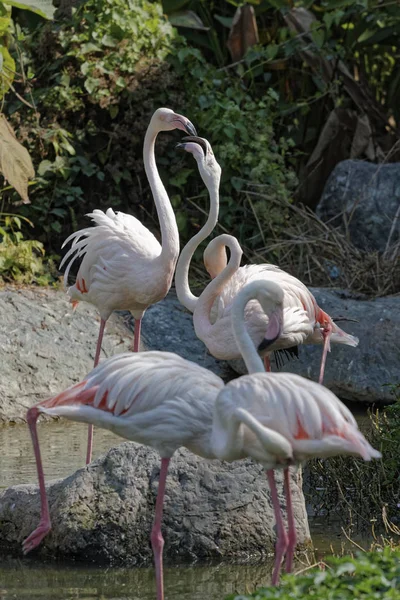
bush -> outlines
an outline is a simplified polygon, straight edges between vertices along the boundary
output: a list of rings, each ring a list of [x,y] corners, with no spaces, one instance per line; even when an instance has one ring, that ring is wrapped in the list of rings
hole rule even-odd
[[[392,551],[386,547],[382,552],[373,552],[359,555],[355,558],[346,557],[338,558],[330,558],[328,562],[328,569],[321,571],[315,569],[307,573],[294,576],[285,576],[280,587],[260,589],[249,596],[245,595],[231,595],[225,600],[293,600],[309,600],[313,599],[324,600],[352,600],[356,598],[362,600],[397,600],[399,596],[400,578],[400,551]]]
[[[20,138],[24,139],[38,167],[39,178],[32,194],[32,206],[23,207],[23,214],[35,223],[34,236],[54,250],[58,249],[63,238],[73,229],[86,224],[81,215],[95,207],[104,208],[109,206],[134,213],[149,225],[156,221],[154,207],[144,174],[141,156],[144,134],[152,113],[158,106],[167,105],[191,118],[202,136],[209,139],[223,168],[221,221],[252,248],[263,237],[256,220],[270,219],[278,227],[285,223],[285,209],[276,208],[267,202],[252,204],[246,193],[247,181],[263,183],[272,197],[289,199],[297,178],[286,166],[286,157],[291,145],[284,140],[275,141],[273,126],[277,96],[270,91],[254,98],[235,75],[221,73],[206,61],[198,50],[187,47],[163,16],[159,4],[142,0],[97,2],[90,0],[73,14],[72,22],[45,24],[23,42],[24,61],[32,77],[31,96],[39,115],[15,99],[7,107]],[[183,242],[193,234],[193,228],[198,226],[199,212],[192,203],[189,210],[186,199],[206,195],[192,159],[175,152],[170,144],[173,135],[161,135],[157,146],[159,167],[173,202]]]
[[[3,226],[0,227],[0,234],[2,237],[0,244],[0,282],[9,281],[15,281],[18,283],[36,283],[42,285],[48,284],[53,280],[54,268],[49,260],[46,265],[43,261],[44,255],[43,243],[35,240],[24,240],[21,231],[21,219],[16,215],[3,215],[0,215],[0,222],[3,221]]]

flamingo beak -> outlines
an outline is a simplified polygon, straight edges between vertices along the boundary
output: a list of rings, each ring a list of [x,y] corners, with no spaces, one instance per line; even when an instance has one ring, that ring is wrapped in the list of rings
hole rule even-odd
[[[173,123],[175,124],[176,128],[181,130],[185,132],[191,136],[197,136],[197,133],[195,128],[193,124],[185,117],[181,115],[176,115],[176,118],[173,119]]]
[[[282,310],[278,309],[272,313],[269,319],[268,327],[264,338],[258,347],[258,352],[263,352],[269,348],[280,336],[282,332],[283,327]]]

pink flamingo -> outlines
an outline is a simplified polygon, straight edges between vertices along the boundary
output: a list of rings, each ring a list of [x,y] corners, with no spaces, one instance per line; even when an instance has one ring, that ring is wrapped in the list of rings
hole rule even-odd
[[[161,532],[162,515],[168,465],[175,450],[182,445],[199,456],[230,461],[251,457],[266,466],[277,524],[277,543],[273,582],[277,584],[283,555],[287,552],[286,570],[291,572],[296,536],[290,491],[288,466],[316,456],[323,457],[344,454],[360,456],[366,461],[381,456],[366,442],[349,410],[329,390],[318,384],[296,375],[284,373],[265,373],[261,360],[246,329],[243,316],[248,302],[256,299],[270,316],[265,338],[271,344],[281,335],[283,314],[283,292],[275,282],[257,281],[243,288],[233,302],[232,319],[235,336],[250,374],[239,378],[225,385],[221,378],[196,364],[171,353],[154,351],[134,354],[128,353],[114,356],[101,363],[82,381],[55,397],[40,403],[29,410],[27,415],[37,464],[41,501],[41,516],[39,526],[23,543],[25,553],[36,547],[48,532],[51,526],[36,425],[40,413],[64,417],[109,429],[122,437],[157,449],[161,456],[161,468],[153,529],[151,535],[156,570],[157,600],[163,600],[162,553],[164,542]],[[284,529],[273,472],[274,468],[284,468],[285,493],[287,499],[288,535]],[[210,285],[219,285],[216,279]]]
[[[269,356],[272,351],[292,348],[302,343],[315,343],[324,345],[322,357],[319,384],[323,381],[327,353],[330,348],[330,342],[357,346],[358,339],[346,333],[333,322],[330,316],[319,307],[313,295],[301,281],[274,265],[264,264],[240,266],[242,252],[238,243],[232,236],[220,235],[209,243],[204,253],[204,264],[212,279],[223,272],[225,276],[224,285],[220,287],[218,293],[209,294],[206,288],[198,299],[191,291],[188,278],[190,263],[195,251],[200,244],[213,230],[217,222],[219,209],[219,189],[221,170],[207,140],[196,137],[186,137],[176,146],[193,154],[198,166],[200,174],[209,192],[210,200],[210,211],[205,225],[186,245],[182,250],[176,267],[175,282],[178,299],[189,310],[194,314],[194,323],[196,334],[205,344],[212,355],[219,359],[230,360],[240,358],[240,350],[236,343],[230,323],[233,300],[242,288],[253,281],[263,279],[274,281],[284,289],[284,329],[280,339],[266,351],[263,342],[264,333],[269,319],[256,302],[250,303],[246,310],[245,319],[250,334],[260,353],[264,357],[266,369],[270,370]],[[231,256],[228,270],[227,266],[226,246],[230,249]]]
[[[155,160],[154,149],[156,138],[159,132],[180,129],[191,134],[196,134],[194,127],[187,118],[166,108],[160,108],[153,114],[145,136],[143,152],[145,170],[153,195],[160,223],[162,246],[157,240],[155,236],[134,216],[120,212],[115,213],[111,208],[104,212],[97,209],[87,215],[91,217],[97,227],[89,227],[75,232],[65,240],[63,247],[71,241],[71,247],[62,260],[60,269],[67,263],[63,283],[68,287],[68,276],[72,265],[77,258],[83,257],[74,285],[68,288],[67,292],[74,307],[80,301],[86,301],[96,306],[99,311],[101,319],[94,364],[96,366],[99,360],[102,340],[106,322],[114,310],[130,310],[135,319],[134,342],[133,351],[138,352],[140,343],[141,319],[149,306],[163,299],[170,289],[177,259],[179,254],[179,236],[175,216],[164,186],[159,176]],[[86,464],[90,463],[92,450],[93,426],[89,425]]]

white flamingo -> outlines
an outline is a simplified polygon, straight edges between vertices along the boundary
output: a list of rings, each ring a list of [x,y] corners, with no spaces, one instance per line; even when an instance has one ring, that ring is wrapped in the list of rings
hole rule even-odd
[[[270,370],[269,356],[272,351],[292,348],[302,343],[324,344],[319,380],[322,384],[327,353],[330,348],[330,342],[357,346],[359,339],[346,333],[335,324],[329,315],[319,307],[314,297],[305,285],[298,279],[272,264],[259,264],[240,266],[242,252],[236,239],[227,235],[220,235],[210,242],[204,251],[204,264],[212,279],[223,273],[221,284],[212,296],[206,287],[199,299],[191,292],[188,278],[190,262],[197,247],[212,231],[217,223],[219,208],[219,189],[221,170],[207,140],[196,137],[186,137],[176,146],[193,154],[197,162],[200,174],[209,192],[210,200],[210,209],[207,221],[200,231],[188,242],[181,252],[176,268],[175,282],[178,299],[189,310],[194,314],[194,323],[196,334],[205,344],[212,355],[219,359],[230,360],[240,358],[240,352],[229,323],[234,298],[245,285],[259,279],[274,281],[284,289],[284,327],[281,338],[266,350],[263,343],[264,334],[269,319],[256,302],[250,303],[246,309],[245,319],[250,334],[260,354],[264,356],[266,369]],[[230,248],[231,256],[229,269],[227,265],[226,247]]]
[[[170,288],[179,251],[179,236],[175,216],[166,191],[158,173],[154,152],[155,141],[159,132],[179,129],[191,134],[196,134],[194,127],[187,118],[166,108],[160,108],[153,114],[145,136],[143,154],[145,170],[155,202],[160,225],[162,245],[157,241],[155,236],[134,216],[120,212],[115,213],[111,208],[104,212],[96,209],[89,215],[96,226],[83,229],[72,234],[65,240],[63,247],[72,240],[72,246],[61,261],[60,269],[67,264],[64,276],[64,285],[68,287],[68,276],[72,265],[77,258],[83,257],[74,285],[68,288],[67,292],[74,306],[80,301],[86,301],[96,306],[99,311],[101,319],[94,364],[96,366],[99,360],[103,335],[106,322],[114,310],[130,310],[135,319],[134,342],[133,351],[139,351],[141,320],[147,308],[165,297]],[[89,430],[86,463],[91,461],[93,429],[90,425]]]
[[[243,288],[235,299],[232,313],[235,336],[250,374],[239,378],[225,385],[221,378],[200,366],[171,353],[163,352],[126,353],[109,358],[96,367],[85,379],[54,398],[40,403],[28,411],[27,418],[31,433],[37,465],[41,500],[41,516],[39,526],[23,543],[25,553],[36,547],[51,528],[50,517],[36,427],[37,417],[42,413],[88,423],[111,430],[120,436],[155,448],[161,454],[161,468],[154,523],[151,538],[155,561],[158,600],[163,600],[162,551],[164,542],[161,532],[162,513],[168,465],[175,450],[184,446],[199,456],[230,461],[250,457],[262,463],[267,470],[277,525],[277,543],[273,582],[277,584],[282,558],[287,550],[287,571],[291,570],[296,537],[290,491],[288,466],[315,456],[322,457],[344,454],[360,456],[365,460],[381,456],[366,442],[349,410],[325,387],[297,375],[285,373],[265,373],[261,360],[245,327],[243,316],[247,303],[255,298],[271,316],[265,338],[271,342],[280,335],[283,311],[283,292],[274,282],[258,281]],[[273,470],[283,467],[288,517],[288,536],[285,530],[278,501]]]

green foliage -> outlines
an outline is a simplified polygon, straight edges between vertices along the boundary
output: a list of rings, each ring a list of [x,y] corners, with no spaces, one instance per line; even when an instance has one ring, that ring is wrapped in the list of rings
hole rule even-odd
[[[237,233],[242,241],[249,237],[249,246],[255,245],[262,235],[255,225],[255,213],[261,224],[266,217],[276,224],[284,222],[285,212],[270,208],[268,203],[251,204],[246,194],[248,182],[264,184],[272,197],[289,199],[297,178],[285,167],[289,143],[282,139],[277,143],[274,137],[273,122],[278,97],[272,91],[255,98],[234,74],[224,76],[205,60],[200,52],[187,46],[162,15],[160,5],[143,0],[96,2],[90,0],[74,13],[71,22],[40,27],[35,34],[20,40],[25,50],[24,63],[35,76],[36,82],[30,94],[38,112],[34,114],[25,105],[15,102],[8,107],[14,125],[24,137],[39,167],[32,205],[23,208],[23,214],[35,223],[38,238],[55,249],[70,230],[85,223],[81,216],[95,206],[105,208],[109,206],[133,212],[141,219],[155,218],[154,205],[149,193],[141,158],[144,133],[152,113],[159,106],[169,106],[189,117],[210,141],[224,169],[221,218],[225,227],[233,227],[237,220],[242,224]],[[188,209],[186,198],[206,195],[193,160],[174,151],[170,135],[161,134],[156,144],[161,154],[158,163],[175,207],[183,241],[192,234],[193,221],[198,221],[198,211]]]
[[[340,558],[329,558],[328,563],[328,568],[323,571],[314,569],[308,572],[294,576],[285,576],[279,587],[261,589],[250,595],[231,595],[225,600],[291,600],[295,598],[299,600],[352,600],[356,598],[362,600],[397,600],[399,596],[400,578],[400,552],[393,552],[388,547],[381,552],[375,552],[359,554],[355,559],[347,556]]]
[[[277,142],[274,137],[273,125],[278,97],[271,89],[262,96],[255,99],[236,77],[224,76],[205,61],[198,50],[183,46],[171,60],[175,71],[187,80],[191,93],[187,101],[186,113],[192,116],[198,130],[204,134],[210,142],[222,168],[220,220],[228,230],[233,230],[241,242],[254,249],[262,239],[263,222],[267,221],[279,226],[285,222],[286,211],[278,200],[289,200],[297,179],[293,171],[288,168],[286,159],[292,143],[282,138]],[[266,196],[270,196],[277,200],[278,208],[265,200],[252,205],[246,192],[250,184],[263,184]],[[184,197],[195,193],[189,171],[184,172],[184,180],[169,182],[182,190],[176,196],[182,200],[180,205],[185,212]],[[185,163],[194,169],[192,160],[186,159]],[[206,194],[203,188],[200,193]]]
[[[221,67],[229,65],[229,72],[237,75],[255,98],[265,94],[266,85],[272,87],[280,96],[275,124],[279,136],[292,137],[297,149],[295,165],[297,173],[302,179],[297,195],[305,204],[314,207],[320,198],[325,181],[338,161],[350,157],[381,161],[384,155],[392,148],[391,160],[400,160],[396,144],[400,131],[400,66],[397,57],[400,47],[399,35],[400,13],[398,3],[375,0],[323,0],[319,2],[280,0],[256,0],[252,2],[257,20],[260,44],[249,49],[242,59],[234,64],[226,48],[226,43],[237,7],[243,3],[230,0],[217,0],[207,3],[200,0],[163,0],[164,7],[173,22],[175,13],[190,10],[201,19],[207,29],[199,30],[189,26],[178,28],[192,45],[198,45],[209,61]],[[242,22],[238,35],[244,39],[253,26]],[[335,123],[332,127],[329,119],[331,114]],[[318,153],[312,155],[318,143]]]
[[[44,253],[43,244],[38,241],[32,240],[24,240],[21,231],[21,218],[16,215],[10,214],[2,214],[0,217],[1,226],[0,227],[0,235],[2,238],[0,244],[0,281],[15,281],[18,283],[36,283],[40,285],[48,285],[53,279],[48,267],[43,263]]]
[[[383,529],[396,535],[400,535],[399,523],[400,461],[400,399],[396,403],[383,409],[371,414],[368,430],[364,432],[373,446],[382,452],[382,460],[368,462],[356,461],[351,458],[337,457],[326,460],[316,459],[308,463],[308,490],[306,494],[308,502],[312,505],[314,514],[337,521],[341,520],[345,526],[351,525],[355,531],[370,531],[372,526],[377,532]],[[398,394],[398,386],[393,386],[395,394]]]
[[[163,60],[169,51],[174,34],[171,25],[163,18],[160,4],[145,0],[100,0],[87,0],[74,16],[74,29],[63,28],[59,40],[64,51],[70,56],[76,57],[84,80],[83,85],[91,100],[104,106],[108,103],[103,100],[115,98],[130,84],[126,75],[132,75],[150,59]]]

